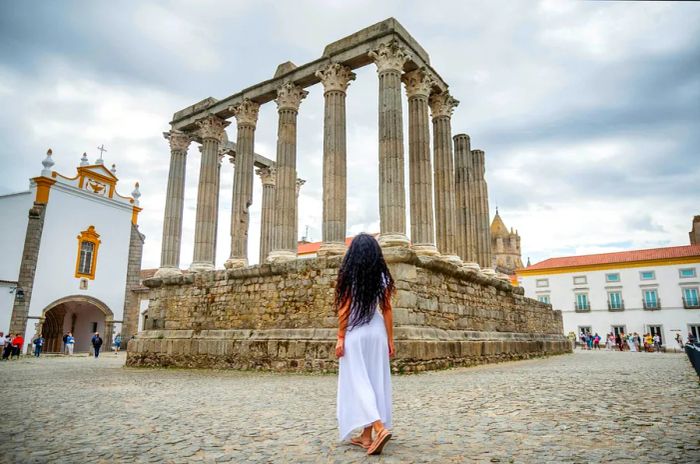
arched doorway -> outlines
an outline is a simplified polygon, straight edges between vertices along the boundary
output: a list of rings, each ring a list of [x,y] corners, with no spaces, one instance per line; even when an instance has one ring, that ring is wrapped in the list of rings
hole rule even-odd
[[[113,319],[113,313],[104,303],[97,299],[89,296],[75,295],[57,300],[46,307],[42,314],[42,323],[39,329],[45,339],[45,352],[60,352],[63,348],[63,335],[69,332],[73,334],[75,341],[74,352],[88,352],[91,348],[91,339],[95,331],[99,332],[103,339],[105,346],[110,346],[112,341]]]

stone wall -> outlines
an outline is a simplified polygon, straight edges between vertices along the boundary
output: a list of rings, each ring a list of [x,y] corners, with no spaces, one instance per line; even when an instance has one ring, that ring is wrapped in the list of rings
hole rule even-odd
[[[131,366],[161,366],[334,371],[337,367],[334,351],[337,320],[333,308],[334,286],[341,257],[328,257],[185,275],[144,281],[150,289],[149,326],[129,344],[127,364]],[[563,334],[561,313],[544,304],[524,297],[522,289],[475,271],[461,269],[453,264],[433,258],[417,257],[409,249],[386,255],[398,289],[393,300],[397,357],[391,361],[394,371],[414,371],[516,359],[569,352],[570,344]]]

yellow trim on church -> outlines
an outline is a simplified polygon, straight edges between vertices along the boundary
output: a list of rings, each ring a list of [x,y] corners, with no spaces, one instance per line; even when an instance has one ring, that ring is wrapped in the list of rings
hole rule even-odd
[[[51,186],[57,181],[46,177],[37,177],[32,179],[36,184],[37,189],[36,194],[35,202],[38,203],[47,204],[48,202],[50,190]]]
[[[532,276],[556,274],[561,274],[577,272],[620,269],[644,267],[661,266],[684,264],[700,263],[700,256],[690,256],[688,257],[659,259],[612,263],[584,265],[543,269],[535,269],[529,270],[526,268],[516,270],[517,276]]]
[[[75,276],[77,278],[86,278],[94,280],[95,276],[98,249],[101,242],[99,239],[100,235],[96,233],[94,226],[90,225],[87,230],[81,231],[80,235],[77,236],[78,242]],[[91,258],[90,273],[81,273],[80,270],[82,244],[87,242],[93,244],[93,250]]]
[[[132,218],[131,221],[133,225],[138,225],[138,215],[142,210],[143,209],[137,206],[133,206],[132,214]]]

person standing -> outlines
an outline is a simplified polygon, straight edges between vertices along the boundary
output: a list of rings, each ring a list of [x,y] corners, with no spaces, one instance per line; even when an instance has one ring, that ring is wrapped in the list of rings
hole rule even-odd
[[[339,360],[339,369],[337,399],[337,415],[340,439],[344,440],[350,437],[354,429],[363,428],[362,434],[351,439],[351,443],[366,449],[368,455],[380,454],[391,437],[392,409],[391,375],[389,358],[394,356],[393,325],[391,298],[395,290],[394,281],[387,266],[378,242],[370,235],[362,232],[353,239],[344,258],[338,274],[335,297],[335,302],[339,323],[335,353]]]
[[[24,343],[24,339],[22,335],[18,334],[12,339],[12,343],[13,349],[11,355],[11,359],[17,357],[15,358],[19,358],[22,353],[22,348]]]
[[[659,334],[657,334],[653,336],[654,351],[655,350],[656,352],[660,352],[661,348],[661,339]]]
[[[7,341],[6,336],[5,338],[4,332],[0,332],[0,352],[2,355],[4,360],[4,353]]]
[[[33,341],[34,347],[34,356],[38,358],[40,355],[43,347],[44,341],[44,339],[40,333]]]
[[[67,351],[69,356],[73,355],[74,346],[75,342],[75,338],[73,337],[71,332],[70,332],[66,335],[65,342]]]
[[[63,354],[68,354],[67,341],[68,333],[64,334],[62,339],[63,343]]]
[[[99,332],[96,332],[92,338],[91,342],[94,350],[94,357],[98,359],[100,351],[103,341],[99,334]]]

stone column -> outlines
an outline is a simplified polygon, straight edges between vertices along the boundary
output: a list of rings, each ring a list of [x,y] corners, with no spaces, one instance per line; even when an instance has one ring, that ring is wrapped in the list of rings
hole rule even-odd
[[[346,91],[350,81],[355,79],[355,75],[349,68],[336,63],[332,63],[322,71],[317,71],[316,76],[320,78],[324,86],[325,107],[324,112],[323,203],[322,243],[318,251],[318,256],[331,255],[342,255],[345,251],[346,219],[347,174],[346,169]]]
[[[451,116],[454,108],[460,103],[447,92],[431,95],[429,102],[432,111],[433,131],[434,171],[434,181],[437,248],[447,260],[462,264],[457,250],[455,233],[456,227],[455,218],[456,212],[453,153],[451,129]]]
[[[189,135],[177,130],[172,130],[163,134],[170,144],[171,154],[166,196],[161,249],[161,265],[155,275],[157,277],[164,277],[182,274],[179,267],[182,232],[182,226],[184,202],[184,191],[186,168],[186,158],[190,139]]]
[[[271,249],[272,241],[272,231],[274,210],[275,180],[275,168],[261,168],[256,171],[262,182],[263,190],[262,194],[261,217],[260,245],[259,260],[260,264],[264,263]]]
[[[376,49],[369,52],[369,57],[373,59],[377,67],[379,82],[378,122],[379,142],[379,180],[380,244],[384,247],[408,247],[410,243],[406,234],[406,217],[404,175],[404,154],[402,112],[401,77],[404,65],[409,58],[407,50],[393,40],[388,44],[382,44]]]
[[[490,229],[490,225],[487,184],[485,180],[485,153],[481,150],[471,150],[474,176],[475,206],[477,245],[477,252],[479,263],[485,273],[491,275],[496,275],[492,267]]]
[[[229,259],[225,263],[225,268],[233,268],[244,267],[248,265],[247,249],[248,245],[249,217],[249,209],[252,204],[254,161],[254,137],[259,109],[259,104],[247,99],[232,108],[237,124],[236,166],[234,173],[231,221],[231,251]]]
[[[474,247],[475,238],[472,230],[474,226],[471,185],[471,158],[470,139],[467,134],[458,134],[453,137],[454,144],[455,174],[456,229],[456,241],[458,254],[464,262],[464,266],[475,269],[479,269]]]
[[[229,123],[213,114],[197,122],[203,147],[200,168],[197,200],[193,262],[189,269],[194,272],[214,270],[214,256],[217,216],[218,212],[216,207],[217,195],[217,183],[219,145],[224,135],[224,129]]]
[[[295,212],[294,227],[294,231],[295,243],[297,247],[296,250],[298,250],[298,243],[299,233],[298,235],[299,223],[298,218],[299,208],[298,204],[300,189],[307,181],[302,179],[298,178],[296,179],[295,202]]]
[[[435,242],[433,214],[432,170],[430,148],[430,136],[428,106],[428,99],[435,81],[423,67],[405,74],[402,79],[406,86],[406,92],[408,99],[408,125],[409,131],[408,138],[411,224],[411,237],[412,247],[418,255],[437,255],[438,251]]]
[[[294,222],[296,215],[295,201],[296,181],[296,138],[298,109],[302,99],[306,97],[308,92],[290,82],[286,82],[277,91],[277,103],[279,116],[276,167],[275,203],[272,250],[267,259],[272,262],[279,261],[288,261],[296,258],[297,250],[297,242],[294,236]]]

